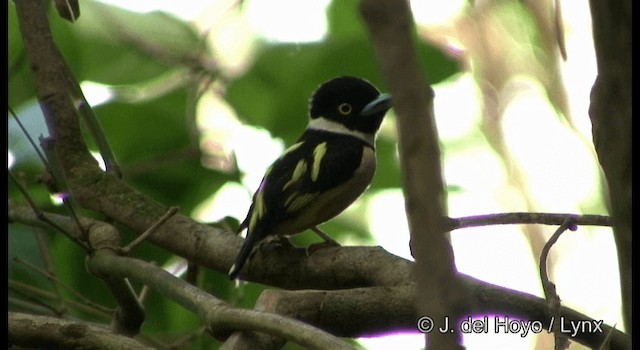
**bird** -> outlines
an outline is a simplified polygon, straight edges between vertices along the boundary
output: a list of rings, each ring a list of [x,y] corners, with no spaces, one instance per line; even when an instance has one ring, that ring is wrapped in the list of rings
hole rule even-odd
[[[236,279],[258,243],[269,237],[286,237],[311,229],[323,238],[327,244],[338,244],[331,237],[319,230],[317,226],[335,217],[352,204],[370,185],[376,169],[375,139],[386,112],[391,108],[391,95],[381,92],[367,80],[351,76],[340,76],[324,82],[313,92],[309,101],[309,123],[299,139],[291,146],[268,168],[252,198],[252,202],[245,218],[238,228],[238,234],[247,229],[246,238],[228,274],[231,280]]]

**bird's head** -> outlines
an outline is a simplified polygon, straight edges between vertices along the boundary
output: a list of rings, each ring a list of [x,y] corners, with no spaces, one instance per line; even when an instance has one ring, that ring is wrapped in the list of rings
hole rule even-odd
[[[368,134],[375,134],[378,130],[385,114],[391,107],[391,100],[389,94],[381,94],[377,88],[365,80],[355,77],[343,76],[328,81],[319,86],[310,99],[309,114],[312,121],[322,118],[332,122],[338,123],[350,130],[362,132]]]

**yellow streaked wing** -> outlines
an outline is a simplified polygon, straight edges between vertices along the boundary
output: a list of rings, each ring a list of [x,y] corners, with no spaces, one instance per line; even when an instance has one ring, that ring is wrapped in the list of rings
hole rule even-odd
[[[290,187],[299,181],[304,174],[306,173],[307,169],[307,163],[302,159],[300,160],[299,160],[294,170],[290,180],[283,186],[282,190],[285,191]]]
[[[321,163],[326,153],[327,149],[327,142],[323,142],[316,146],[313,152],[313,160],[311,176],[312,181],[316,181],[319,175],[319,172],[321,167]]]
[[[310,193],[305,193],[295,192],[289,196],[285,202],[285,207],[288,213],[292,213],[296,212],[302,208],[306,206],[319,194],[318,192]]]

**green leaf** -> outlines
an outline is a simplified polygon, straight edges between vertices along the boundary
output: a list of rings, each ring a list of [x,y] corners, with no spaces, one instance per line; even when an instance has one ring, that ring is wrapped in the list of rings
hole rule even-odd
[[[290,145],[301,132],[308,122],[308,100],[315,89],[325,81],[341,75],[351,75],[364,78],[383,89],[381,76],[377,69],[372,50],[363,38],[339,39],[310,44],[282,44],[266,46],[260,54],[255,63],[245,75],[231,82],[227,90],[227,100],[241,117],[251,124],[260,126],[269,130],[276,136],[282,138]]]
[[[358,10],[359,2],[358,0],[340,0],[336,1],[332,1],[327,10],[328,28],[329,36],[333,38],[366,37],[367,35],[367,31]]]
[[[206,47],[193,28],[184,22],[162,12],[153,12],[144,14],[132,12],[93,1],[82,2],[82,15],[77,22],[73,24],[60,20],[52,19],[52,30],[56,42],[79,81],[90,80],[108,84],[122,84],[133,83],[153,78],[163,73],[169,67],[179,65],[183,57],[191,57],[206,51]]]
[[[348,40],[353,38],[368,39],[368,31],[359,13],[359,0],[341,0],[332,2],[327,11],[329,26],[328,38],[333,40],[337,39]],[[452,59],[438,48],[423,41],[416,34],[414,38],[416,42],[417,48],[418,59],[427,78],[430,84],[435,84],[447,78],[460,71],[460,68],[455,60]]]
[[[246,122],[263,127],[271,131],[273,135],[284,139],[287,144],[292,144],[307,124],[307,108],[308,100],[312,93],[322,82],[341,75],[352,75],[367,79],[384,91],[384,83],[374,51],[369,42],[367,34],[357,10],[357,0],[333,1],[328,11],[329,31],[327,38],[320,42],[304,44],[282,44],[266,43],[258,54],[253,66],[242,76],[232,81],[228,87],[226,97],[229,102]],[[438,49],[419,41],[418,48],[419,60],[430,83],[436,83],[459,71],[456,63]]]
[[[205,168],[201,164],[197,141],[192,134],[192,120],[185,116],[187,93],[182,89],[157,99],[138,104],[111,103],[96,108],[96,113],[114,153],[123,170],[126,180],[138,189],[167,205],[178,206],[184,213],[188,213],[197,205],[221,187],[225,182],[238,179],[237,174],[227,174]]]

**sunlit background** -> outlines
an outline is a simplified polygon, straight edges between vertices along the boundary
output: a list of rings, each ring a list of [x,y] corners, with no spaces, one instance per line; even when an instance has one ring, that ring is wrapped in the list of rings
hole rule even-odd
[[[590,122],[588,117],[589,95],[596,73],[588,2],[584,0],[564,2],[562,24],[568,60],[542,62],[535,59],[542,54],[520,44],[531,34],[531,27],[521,22],[521,9],[496,1],[476,2],[476,9],[470,9],[468,1],[416,1],[412,5],[420,35],[458,58],[468,70],[435,85],[435,112],[444,155],[444,174],[449,187],[448,204],[449,215],[455,217],[517,211],[606,214],[601,177],[591,140]],[[304,1],[244,1],[240,10],[234,1],[211,0],[182,2],[110,0],[111,4],[142,12],[162,10],[192,22],[206,37],[215,54],[219,68],[229,77],[240,74],[250,66],[258,38],[281,42],[302,43],[322,40],[327,30],[325,10],[330,0]],[[228,216],[242,219],[265,170],[287,146],[268,131],[243,124],[234,111],[215,90],[215,86],[199,100],[197,107],[198,126],[202,132],[201,146],[205,152],[234,155],[243,176],[242,183],[225,185],[190,214],[196,219],[206,223]],[[580,227],[578,231],[565,233],[552,250],[550,275],[564,304],[605,323],[621,328],[619,279],[615,249],[610,228]],[[540,250],[555,228],[536,226],[489,226],[451,232],[458,270],[488,282],[542,296],[537,265]],[[370,190],[340,217],[348,219],[366,211],[370,231],[378,245],[398,256],[411,259],[402,190],[398,189]],[[465,335],[464,342],[468,349],[501,348],[544,349],[552,347],[553,337],[490,334]],[[424,347],[424,336],[417,333],[359,339],[366,349],[419,349]],[[92,106],[112,98],[110,89],[92,82],[83,82],[82,87]],[[395,119],[391,116],[385,120],[379,138],[395,138]],[[372,244],[355,237],[341,243],[346,245]],[[9,152],[10,165],[15,156]]]

